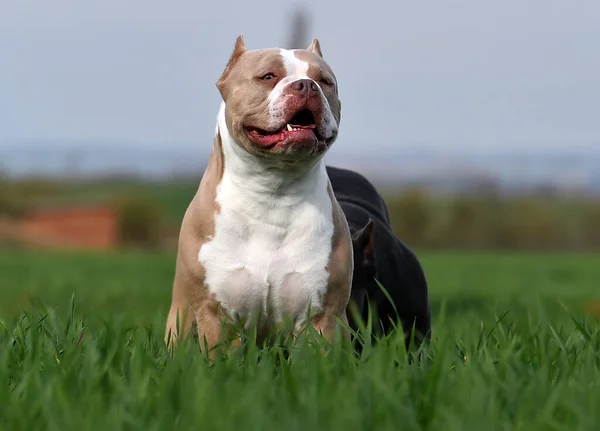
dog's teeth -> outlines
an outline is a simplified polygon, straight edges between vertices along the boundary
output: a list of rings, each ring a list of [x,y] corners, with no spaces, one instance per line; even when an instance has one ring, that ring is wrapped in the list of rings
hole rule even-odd
[[[286,126],[288,131],[292,131],[293,129],[290,124],[286,124],[288,125]]]

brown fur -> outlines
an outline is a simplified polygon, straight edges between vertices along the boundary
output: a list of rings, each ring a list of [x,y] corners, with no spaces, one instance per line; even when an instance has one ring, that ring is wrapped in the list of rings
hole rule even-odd
[[[321,57],[323,57],[322,51],[320,45],[320,44],[317,38],[314,38],[311,44],[307,49],[307,51],[313,52]]]
[[[349,304],[351,289],[353,269],[353,257],[351,237],[347,222],[342,210],[333,193],[331,186],[329,184],[328,191],[332,201],[332,214],[334,222],[334,233],[332,239],[332,253],[327,268],[330,274],[327,293],[324,299],[324,312],[313,317],[312,321],[314,326],[328,341],[332,341],[336,323],[336,319],[340,319],[344,324],[348,324],[346,309]],[[348,331],[341,331],[345,337],[349,338]]]
[[[187,210],[184,216],[180,233],[173,292],[172,303],[167,322],[166,341],[168,345],[179,338],[183,339],[188,336],[194,321],[197,325],[198,335],[201,343],[205,337],[207,344],[211,346],[217,343],[221,337],[220,326],[216,324],[218,315],[218,306],[215,300],[209,293],[204,283],[205,277],[205,269],[198,260],[198,253],[203,243],[207,241],[214,232],[214,215],[219,212],[219,207],[216,201],[216,188],[222,178],[224,166],[224,160],[220,137],[216,135],[213,150],[209,160],[208,165],[197,192]],[[181,327],[177,328],[176,324],[178,312]]]

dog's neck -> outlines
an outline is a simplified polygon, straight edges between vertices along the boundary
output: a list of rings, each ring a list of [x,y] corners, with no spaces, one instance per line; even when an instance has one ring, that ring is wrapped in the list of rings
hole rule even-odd
[[[222,103],[219,111],[216,130],[217,138],[220,138],[224,162],[224,179],[230,187],[234,187],[247,196],[251,196],[260,201],[266,199],[271,200],[279,195],[292,200],[305,198],[323,184],[327,185],[328,178],[322,156],[312,160],[295,163],[283,163],[275,158],[261,158],[251,155],[238,144],[228,130],[225,117],[225,103]]]

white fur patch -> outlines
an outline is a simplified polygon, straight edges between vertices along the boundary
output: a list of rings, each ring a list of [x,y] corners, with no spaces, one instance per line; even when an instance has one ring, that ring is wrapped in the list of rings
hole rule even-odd
[[[333,233],[332,204],[328,191],[328,179],[324,164],[320,161],[310,168],[309,174],[298,179],[281,170],[268,170],[256,159],[235,143],[227,128],[225,120],[225,104],[222,103],[218,117],[218,129],[221,137],[225,162],[223,177],[217,188],[216,199],[220,209],[215,218],[215,232],[213,238],[201,247],[198,257],[206,272],[205,283],[234,321],[250,325],[255,317],[262,328],[270,328],[289,318],[297,328],[304,323],[309,306],[313,313],[322,310],[323,298],[327,290],[329,274],[326,268],[331,254]]]

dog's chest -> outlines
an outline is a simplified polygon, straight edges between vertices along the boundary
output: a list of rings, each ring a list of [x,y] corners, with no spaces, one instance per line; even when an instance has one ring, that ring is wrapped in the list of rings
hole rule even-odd
[[[206,272],[205,282],[210,292],[215,294],[217,300],[234,320],[249,323],[256,318],[261,326],[277,325],[287,318],[297,325],[303,324],[308,308],[317,313],[322,307],[329,276],[327,269],[332,247],[333,226],[331,201],[326,190],[303,200],[289,200],[283,197],[266,202],[257,202],[238,194],[234,195],[223,186],[219,198],[220,211],[215,218],[215,232],[212,238],[200,248],[199,259]]]

